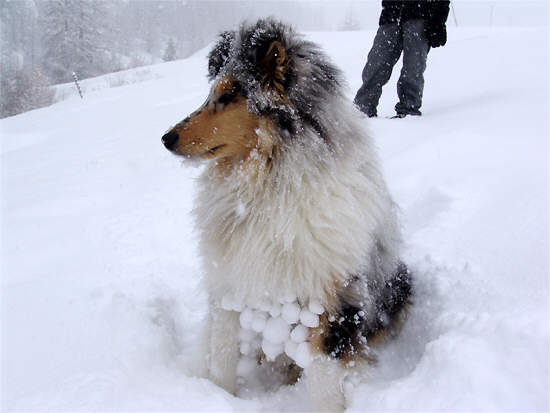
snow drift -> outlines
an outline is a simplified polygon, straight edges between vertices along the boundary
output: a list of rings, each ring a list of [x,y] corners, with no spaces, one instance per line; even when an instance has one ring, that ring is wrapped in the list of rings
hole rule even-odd
[[[79,411],[302,411],[308,406],[303,383],[271,393],[245,392],[237,399],[205,380],[195,378],[194,348],[206,303],[200,285],[201,273],[190,214],[197,170],[180,167],[159,141],[172,120],[181,118],[199,105],[207,94],[205,50],[189,59],[169,64],[169,70],[151,68],[151,81],[90,92],[83,101],[78,97],[1,121],[1,195],[2,410]],[[401,208],[407,259],[417,278],[415,305],[402,334],[383,351],[378,365],[351,381],[346,389],[351,411],[438,410],[548,410],[548,354],[548,138],[549,134],[548,27],[532,29],[451,29],[447,46],[429,53],[422,118],[364,120],[375,136],[391,191]],[[310,33],[347,74],[350,100],[359,85],[361,72],[374,32]],[[396,72],[383,93],[379,114],[390,115],[394,104]]]

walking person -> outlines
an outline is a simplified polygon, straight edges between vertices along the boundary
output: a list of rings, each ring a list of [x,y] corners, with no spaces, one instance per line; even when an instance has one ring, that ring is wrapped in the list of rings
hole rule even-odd
[[[424,83],[423,73],[426,67],[427,56],[430,49],[445,45],[447,38],[445,23],[448,17],[450,0],[383,0],[381,15],[379,21],[379,27],[362,73],[363,84],[358,91],[354,100],[355,105],[369,117],[377,117],[377,107],[382,92],[382,88],[389,80],[394,66],[403,51],[403,65],[397,87],[399,102],[395,105],[396,118],[402,118],[408,115],[420,116]]]

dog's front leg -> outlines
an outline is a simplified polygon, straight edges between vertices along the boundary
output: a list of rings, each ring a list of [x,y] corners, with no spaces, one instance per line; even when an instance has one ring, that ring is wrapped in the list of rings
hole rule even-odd
[[[345,404],[343,384],[345,376],[345,370],[339,360],[331,359],[325,354],[314,354],[310,365],[307,369],[307,387],[312,412],[343,412],[345,409]]]
[[[240,328],[239,323],[239,313],[220,309],[214,309],[211,314],[209,338],[209,377],[213,382],[232,394],[236,393],[236,370],[239,357],[239,346],[238,333]]]

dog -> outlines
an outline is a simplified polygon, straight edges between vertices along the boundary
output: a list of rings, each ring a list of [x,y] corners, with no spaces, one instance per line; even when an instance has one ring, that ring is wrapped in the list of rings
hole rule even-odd
[[[237,373],[242,345],[243,306],[257,307],[259,302],[285,302],[281,297],[291,297],[300,309],[312,303],[321,308],[307,329],[307,347],[311,358],[300,367],[284,353],[272,362],[288,367],[289,383],[303,373],[313,411],[342,411],[345,407],[343,381],[348,373],[374,360],[376,346],[398,329],[411,302],[412,276],[399,257],[401,238],[394,202],[389,194],[371,138],[363,126],[364,118],[345,98],[343,76],[316,44],[306,40],[287,25],[273,19],[262,19],[253,24],[243,23],[239,29],[222,33],[208,57],[208,76],[213,85],[203,105],[161,137],[165,148],[186,160],[203,161],[206,165],[198,181],[198,192],[194,214],[200,235],[200,248],[209,300],[208,318],[204,332],[204,375],[233,395],[238,389]],[[269,363],[265,345],[253,354],[257,363]],[[235,306],[225,306],[221,303],[229,293]]]

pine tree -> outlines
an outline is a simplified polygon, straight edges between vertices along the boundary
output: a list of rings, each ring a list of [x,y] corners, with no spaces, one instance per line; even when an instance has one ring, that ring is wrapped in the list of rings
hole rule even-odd
[[[46,71],[54,82],[66,82],[71,80],[73,71],[78,73],[81,78],[89,77],[104,73],[104,65],[106,58],[103,36],[107,29],[105,25],[105,6],[103,2],[90,0],[49,0],[43,4],[43,25],[44,29],[43,46],[44,53],[43,58]]]
[[[38,23],[38,12],[35,2],[31,0],[19,1],[10,1],[0,0],[0,117],[5,117],[50,104],[53,99],[53,91],[46,76],[41,72],[38,56],[38,46],[36,30]]]
[[[20,69],[15,71],[13,77],[2,77],[0,81],[0,88],[2,98],[0,102],[0,117],[2,118],[45,106],[50,105],[53,101],[54,93],[46,76],[38,69],[31,71]]]
[[[172,61],[177,59],[177,55],[175,42],[171,37],[169,40],[163,56],[163,60],[166,61]]]
[[[20,66],[31,71],[38,66],[39,62],[38,50],[39,44],[37,37],[38,15],[38,10],[35,1],[31,0],[13,1],[0,0],[0,42],[1,51],[4,56],[8,55],[17,56],[17,60]]]

